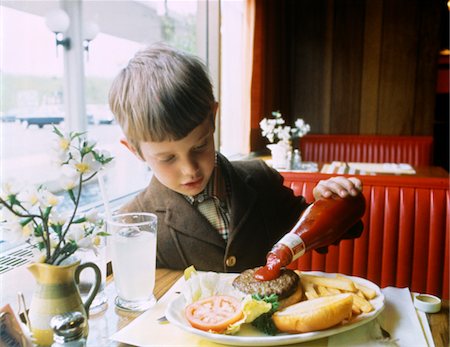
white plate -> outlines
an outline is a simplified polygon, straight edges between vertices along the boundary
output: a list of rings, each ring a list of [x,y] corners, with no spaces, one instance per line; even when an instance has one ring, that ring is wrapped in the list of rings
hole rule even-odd
[[[166,310],[166,316],[171,323],[186,331],[197,335],[214,342],[231,345],[240,346],[277,346],[303,342],[322,338],[352,329],[367,323],[375,318],[380,314],[384,307],[384,296],[378,286],[371,282],[362,278],[350,276],[345,276],[357,283],[366,286],[375,290],[378,295],[370,301],[374,308],[373,312],[360,314],[350,322],[339,325],[329,329],[315,332],[296,334],[281,333],[274,336],[266,335],[260,332],[250,324],[244,324],[236,335],[226,335],[206,332],[192,327],[186,319],[184,312],[186,306],[184,297],[182,295],[170,302]],[[303,272],[308,274],[332,277],[337,275],[320,272]],[[237,276],[237,274],[221,274],[221,278],[228,281]]]

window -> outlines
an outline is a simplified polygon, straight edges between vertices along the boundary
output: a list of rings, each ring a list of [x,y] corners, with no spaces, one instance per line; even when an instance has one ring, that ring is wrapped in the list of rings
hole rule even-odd
[[[63,47],[56,47],[54,34],[47,28],[44,17],[51,9],[60,6],[60,1],[11,1],[0,4],[1,28],[1,70],[0,153],[1,157],[0,182],[12,180],[29,184],[45,184],[57,191],[58,168],[52,166],[52,124],[56,124],[63,130],[68,130],[68,120],[64,111],[68,96],[64,94],[65,69]],[[84,63],[85,77],[84,84],[85,114],[78,117],[86,117],[88,136],[98,143],[98,147],[108,149],[115,157],[115,164],[107,177],[108,198],[114,199],[128,193],[142,189],[148,182],[150,175],[148,169],[120,145],[121,130],[114,122],[109,111],[107,96],[111,81],[137,50],[147,44],[158,41],[165,41],[175,46],[195,53],[217,69],[218,61],[207,46],[209,30],[214,26],[207,19],[209,7],[207,2],[200,0],[182,1],[170,0],[148,1],[83,1],[83,20],[89,19],[95,21],[100,26],[100,34],[91,42]],[[100,198],[98,185],[85,188],[85,203],[92,203]],[[0,249],[5,250],[15,244],[6,244],[0,233]]]

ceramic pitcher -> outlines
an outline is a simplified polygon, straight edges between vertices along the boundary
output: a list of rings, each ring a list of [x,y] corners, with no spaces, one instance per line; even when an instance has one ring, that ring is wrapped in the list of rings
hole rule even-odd
[[[101,281],[101,274],[99,268],[93,263],[85,263],[80,265],[79,260],[68,265],[51,265],[43,263],[33,263],[28,266],[29,271],[34,275],[37,283],[30,306],[29,314],[34,341],[38,346],[50,346],[53,342],[53,334],[50,324],[51,318],[56,315],[68,312],[79,311],[88,319],[89,307],[98,291]],[[84,303],[82,302],[77,285],[81,271],[87,268],[92,268],[95,273],[95,283],[92,287]],[[85,337],[88,333],[88,329],[86,328]]]

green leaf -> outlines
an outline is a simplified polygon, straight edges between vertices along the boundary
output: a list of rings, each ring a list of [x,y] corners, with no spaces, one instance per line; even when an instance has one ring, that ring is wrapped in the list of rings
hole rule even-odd
[[[17,198],[17,194],[10,194],[12,195],[8,195],[7,199],[10,203],[11,205],[15,205],[20,204],[20,202]]]
[[[275,325],[272,319],[272,315],[269,313],[264,313],[253,321],[251,324],[259,330],[268,335],[275,335],[279,332]]]
[[[74,253],[78,248],[78,247],[75,241],[71,240],[69,240],[62,248],[60,253],[63,254],[70,255]]]
[[[40,225],[37,225],[34,229],[34,236],[37,237],[42,237],[43,235],[43,229],[42,225],[38,224]]]
[[[72,221],[72,224],[77,224],[82,223],[87,221],[88,220],[84,217],[82,217],[77,219],[76,219]]]
[[[39,248],[37,249],[41,251],[46,248],[46,246],[45,242],[41,241],[42,242],[38,242],[36,245],[36,247]]]
[[[43,218],[47,220],[53,207],[52,206],[48,206],[44,211],[43,216]]]
[[[251,297],[256,300],[261,300],[271,304],[273,306],[269,312],[263,314],[254,320],[251,324],[264,333],[270,335],[274,335],[278,333],[278,330],[273,322],[272,317],[273,313],[278,310],[279,306],[278,295],[272,294],[269,296],[265,296],[263,297],[257,294],[255,294]]]
[[[74,194],[73,189],[70,189],[67,191],[71,200],[75,205],[76,203],[76,199]]]
[[[73,139],[74,139],[78,137],[82,136],[86,134],[86,132],[71,132],[70,134],[70,138]]]
[[[100,232],[95,235],[100,236],[110,236],[112,235],[106,232]]]
[[[51,227],[58,236],[60,236],[62,232],[62,225],[58,224],[52,224]]]
[[[23,227],[27,225],[27,224],[33,220],[33,218],[31,217],[27,218],[25,218],[20,221],[20,225]]]
[[[59,136],[61,137],[65,137],[64,136],[60,130],[56,127],[53,125],[53,132]]]

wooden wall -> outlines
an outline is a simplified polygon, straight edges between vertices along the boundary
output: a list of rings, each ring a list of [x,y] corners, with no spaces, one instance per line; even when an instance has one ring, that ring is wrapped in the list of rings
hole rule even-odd
[[[440,21],[442,0],[287,0],[285,5],[288,13],[290,45],[289,49],[290,93],[289,104],[280,105],[293,119],[301,117],[311,124],[312,133],[349,134],[418,135],[432,135],[436,94],[437,65],[440,42]]]

